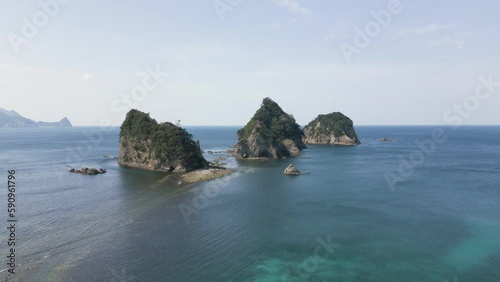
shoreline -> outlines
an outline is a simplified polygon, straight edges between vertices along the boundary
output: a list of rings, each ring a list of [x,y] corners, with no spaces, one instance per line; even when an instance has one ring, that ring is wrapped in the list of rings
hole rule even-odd
[[[138,166],[126,165],[118,163],[120,167],[156,172],[164,173],[169,177],[178,178],[179,184],[191,184],[208,181],[219,179],[229,175],[237,171],[237,170],[224,167],[220,166],[209,165],[209,167],[183,172],[175,172],[164,170],[154,169],[148,168],[144,166]]]
[[[236,170],[223,167],[211,166],[209,168],[196,170],[184,173],[180,173],[180,178],[181,184],[191,184],[208,181],[219,179],[229,175],[236,172]]]

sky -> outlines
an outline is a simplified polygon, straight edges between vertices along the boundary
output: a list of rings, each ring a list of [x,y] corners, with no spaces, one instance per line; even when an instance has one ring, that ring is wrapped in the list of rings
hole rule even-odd
[[[15,110],[24,116],[39,121],[57,121],[66,116],[77,126],[107,124],[120,125],[126,112],[132,108],[147,112],[158,121],[181,121],[181,125],[243,125],[250,119],[265,97],[273,98],[287,113],[293,114],[299,124],[306,124],[318,115],[339,111],[350,117],[356,125],[453,125],[460,120],[460,124],[500,124],[500,22],[498,1],[444,0],[440,1],[392,0],[181,0],[106,1],[86,0],[28,0],[24,1],[2,1],[0,16],[0,108]]]

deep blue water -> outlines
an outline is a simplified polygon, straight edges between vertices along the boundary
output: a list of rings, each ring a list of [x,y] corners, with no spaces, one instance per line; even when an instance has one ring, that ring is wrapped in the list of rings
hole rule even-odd
[[[225,162],[239,172],[223,179],[184,187],[168,182],[164,174],[119,167],[114,159],[118,154],[118,128],[99,136],[99,128],[81,127],[66,129],[0,129],[0,179],[6,184],[7,170],[16,169],[18,215],[17,246],[17,262],[22,265],[14,278],[21,281],[438,281],[500,281],[500,127],[441,127],[448,138],[431,152],[421,151],[414,141],[430,139],[436,127],[360,127],[356,128],[363,144],[355,147],[310,145],[299,158],[276,161],[237,161],[230,158]],[[236,127],[187,127],[206,151],[228,150],[236,141]],[[68,167],[102,166],[108,169],[107,175],[90,176],[67,173]],[[0,228],[0,269],[6,268],[7,230]],[[300,170],[308,173],[298,177],[284,176],[283,169],[292,162]],[[7,207],[6,186],[0,189],[0,206]],[[414,164],[401,173],[397,170],[412,156]],[[398,183],[391,187],[386,179],[387,174],[398,177]],[[1,208],[0,221],[6,225],[7,211]],[[212,159],[222,155],[206,153],[206,157]],[[392,142],[379,142],[382,137],[391,138]]]

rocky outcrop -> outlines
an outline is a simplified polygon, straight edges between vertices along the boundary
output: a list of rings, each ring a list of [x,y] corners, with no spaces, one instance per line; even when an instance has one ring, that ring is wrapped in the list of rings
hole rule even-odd
[[[211,167],[208,169],[198,170],[189,172],[181,175],[180,182],[179,184],[188,184],[200,182],[213,180],[224,177],[231,174],[235,172],[235,170],[225,168],[221,167]]]
[[[284,170],[284,174],[289,175],[300,175],[301,173],[301,172],[297,170],[295,166],[292,164],[291,164]]]
[[[321,144],[344,145],[356,145],[361,144],[354,129],[353,122],[351,119],[339,112],[335,112],[328,114],[319,116],[308,124],[304,129],[304,136],[303,141],[307,144]]]
[[[193,140],[191,135],[186,130],[171,123],[167,122],[159,124],[147,114],[136,110],[131,110],[128,114],[121,127],[120,136],[120,144],[119,163],[120,165],[158,171],[179,172],[185,172],[204,168],[208,168],[208,163],[202,155],[199,144]]]
[[[279,105],[269,98],[265,98],[261,106],[249,122],[243,128],[238,131],[238,141],[232,154],[237,158],[248,158],[257,159],[261,158],[272,159],[280,159],[299,155],[301,150],[306,148],[302,140],[302,131],[300,127],[296,122],[293,116],[286,113],[279,107]]]
[[[12,110],[10,111],[0,108],[0,128],[12,128],[35,127],[72,127],[71,122],[67,118],[63,118],[60,122],[36,122],[30,119],[24,117],[15,111]]]
[[[101,169],[91,168],[85,167],[87,168],[76,169],[72,168],[68,171],[71,173],[74,173],[92,175],[103,174],[107,172],[107,170],[105,169]]]

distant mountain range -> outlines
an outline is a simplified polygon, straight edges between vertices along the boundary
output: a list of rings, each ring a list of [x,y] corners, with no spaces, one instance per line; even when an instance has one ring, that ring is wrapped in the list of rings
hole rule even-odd
[[[66,117],[58,122],[37,122],[33,120],[24,117],[12,110],[10,111],[0,108],[0,128],[11,128],[34,127],[72,127],[71,123]]]

